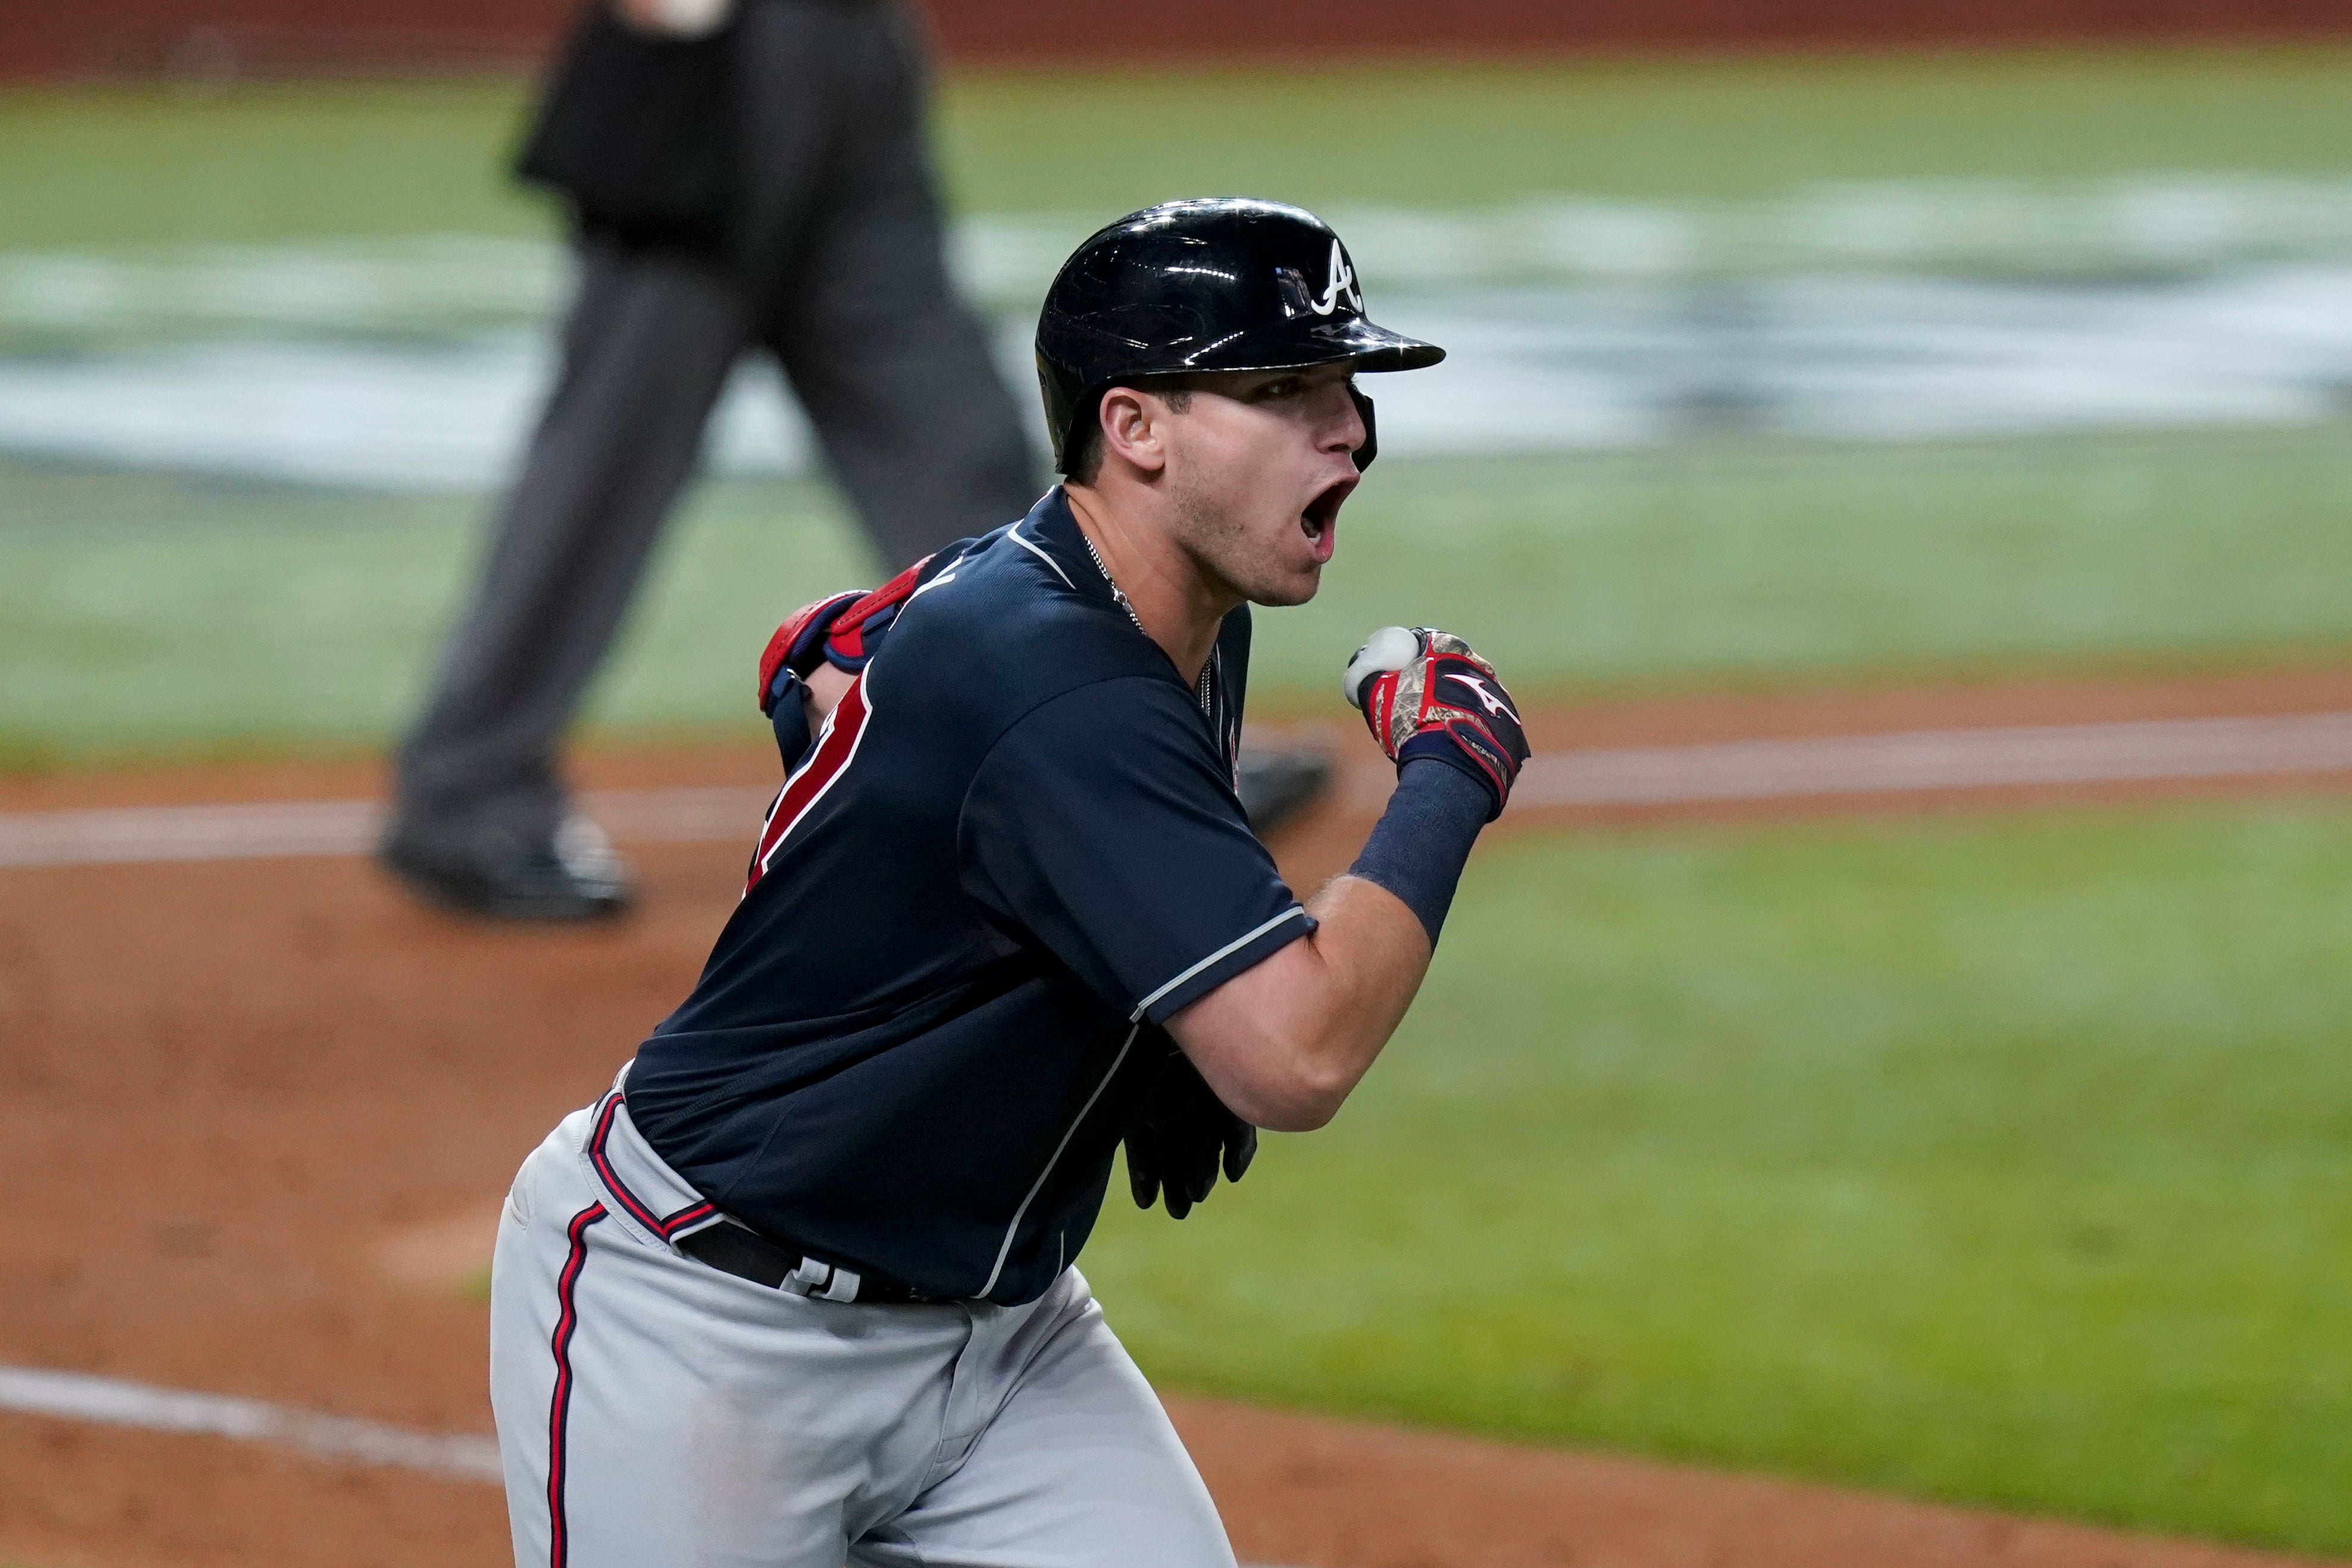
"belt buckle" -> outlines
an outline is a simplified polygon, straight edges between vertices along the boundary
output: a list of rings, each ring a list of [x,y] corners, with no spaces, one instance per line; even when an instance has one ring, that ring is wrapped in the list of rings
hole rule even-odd
[[[856,1271],[824,1263],[805,1254],[781,1283],[781,1288],[788,1292],[803,1297],[845,1303],[856,1301],[862,1281]]]

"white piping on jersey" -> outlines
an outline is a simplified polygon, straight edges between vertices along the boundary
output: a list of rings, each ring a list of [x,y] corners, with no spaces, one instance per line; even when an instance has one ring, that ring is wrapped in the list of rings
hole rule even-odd
[[[1070,1124],[1011,1220],[988,1279],[976,1294],[984,1299],[996,1285],[1023,1218],[1073,1136],[1101,1095],[1113,1080],[1140,1031],[1140,1022],[1133,1024],[1111,1065]]]
[[[1307,915],[1302,905],[1295,904],[1195,963],[1142,999],[1129,1017],[1138,1025],[1153,1004],[1205,969],[1289,919]]]
[[[1197,974],[1289,919],[1307,915],[1302,905],[1295,904],[1197,962],[1144,998],[1130,1016],[1130,1030],[1110,1067],[1069,1126],[1010,1221],[988,1280],[975,1294],[985,1298],[997,1283],[1022,1221],[1079,1126],[1115,1077],[1140,1031],[1142,1019],[1149,1007]]]
[[[1045,562],[1061,579],[1069,589],[1076,592],[1075,583],[1066,572],[1046,551],[1020,534],[1017,522],[1009,531],[1008,538]]]
[[[762,858],[761,848],[767,841],[767,835],[794,780],[814,765],[825,738],[831,734],[837,707],[836,700],[836,708],[823,718],[816,735],[799,761],[787,769],[783,784],[780,786],[762,815],[760,831],[755,837],[754,860],[756,864]]]
[[[944,569],[912,591],[908,597],[908,602],[937,588],[957,580],[956,569],[970,552],[970,542],[966,540],[966,549],[958,552],[952,559],[942,564]]]
[[[841,757],[833,772],[801,807],[771,845],[765,840],[793,785],[815,766],[824,743],[833,737],[840,712],[839,700],[826,716],[818,737],[799,769],[788,777],[768,815],[755,847],[756,865],[763,877],[793,831],[821,802],[850,768],[870,727],[875,706],[866,672],[861,672],[852,682],[863,710],[858,729],[852,735],[847,751]]]

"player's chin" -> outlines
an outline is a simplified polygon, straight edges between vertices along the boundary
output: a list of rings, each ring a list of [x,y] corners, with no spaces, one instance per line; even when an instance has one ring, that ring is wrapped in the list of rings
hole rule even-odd
[[[1264,607],[1286,607],[1306,603],[1319,591],[1321,562],[1307,561],[1261,574],[1260,580],[1253,584],[1248,597],[1252,602]]]

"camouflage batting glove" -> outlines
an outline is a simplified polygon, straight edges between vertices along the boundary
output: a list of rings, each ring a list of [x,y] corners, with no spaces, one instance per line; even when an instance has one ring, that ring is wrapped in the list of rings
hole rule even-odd
[[[815,668],[835,622],[845,610],[869,597],[867,591],[851,590],[831,595],[797,609],[774,631],[760,660],[759,703],[761,712],[772,716],[779,699]]]
[[[765,648],[760,664],[760,702],[762,712],[771,715],[789,676],[807,677],[821,662],[854,674],[865,670],[906,602],[956,561],[971,541],[965,540],[920,559],[876,590],[847,590],[803,606],[779,626]]]
[[[1443,761],[1484,784],[1491,798],[1490,821],[1503,810],[1520,767],[1529,755],[1519,715],[1492,667],[1461,638],[1435,629],[1391,626],[1373,632],[1350,661],[1342,677],[1342,695],[1363,713],[1374,739],[1399,768],[1418,758]]]

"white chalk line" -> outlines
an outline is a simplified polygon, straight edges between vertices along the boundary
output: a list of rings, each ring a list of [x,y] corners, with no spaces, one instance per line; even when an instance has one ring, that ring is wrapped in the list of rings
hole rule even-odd
[[[1513,792],[1521,809],[1630,807],[2352,771],[2352,710],[2275,716],[1912,730],[1888,733],[1575,749],[1534,758]],[[0,813],[0,868],[353,855],[369,852],[382,827],[383,807],[357,800]],[[583,806],[624,842],[751,841],[772,791],[765,788],[701,787],[591,791]]]
[[[2281,775],[2352,769],[2352,711],[2251,717],[2156,720],[1929,730],[1571,751],[1532,761],[1514,791],[1514,804],[1560,807],[1635,806],[2016,787]]]
[[[371,852],[382,831],[385,811],[378,801],[312,800],[0,813],[0,867],[14,867],[358,855]],[[740,839],[749,846],[773,790],[742,786],[589,791],[582,805],[615,837],[635,841],[706,841]]]
[[[212,1435],[269,1444],[325,1459],[398,1467],[460,1479],[496,1483],[503,1479],[497,1441],[488,1436],[434,1433],[312,1412],[247,1398],[175,1390],[121,1379],[56,1369],[0,1366],[0,1410],[149,1430]]]
[[[171,1389],[117,1378],[62,1370],[0,1365],[0,1411],[167,1432],[216,1436],[269,1444],[323,1459],[403,1468],[461,1480],[501,1484],[503,1476],[497,1440],[486,1435],[434,1433],[317,1413],[252,1399]]]

